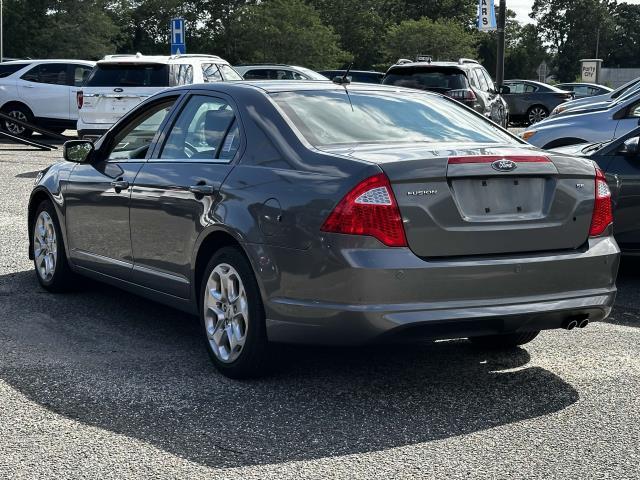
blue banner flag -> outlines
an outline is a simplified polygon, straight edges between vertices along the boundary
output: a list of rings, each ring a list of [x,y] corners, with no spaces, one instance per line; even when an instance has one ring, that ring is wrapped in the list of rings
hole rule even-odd
[[[497,26],[496,18],[495,13],[494,0],[479,0],[478,17],[478,29],[481,31],[491,31],[496,30]]]

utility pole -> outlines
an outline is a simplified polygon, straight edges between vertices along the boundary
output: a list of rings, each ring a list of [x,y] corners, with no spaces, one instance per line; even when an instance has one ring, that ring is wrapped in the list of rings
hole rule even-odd
[[[497,48],[496,71],[496,83],[498,88],[502,86],[504,82],[504,63],[505,41],[506,8],[506,0],[500,0],[497,22]]]
[[[4,58],[3,53],[3,0],[0,0],[0,63],[2,63]]]

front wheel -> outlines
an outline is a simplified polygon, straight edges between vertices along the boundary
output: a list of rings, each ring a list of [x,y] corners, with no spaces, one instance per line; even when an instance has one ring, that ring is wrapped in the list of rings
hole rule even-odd
[[[264,310],[260,293],[251,265],[239,249],[232,247],[225,247],[216,252],[209,262],[205,271],[200,294],[201,302],[201,320],[208,353],[216,368],[225,376],[238,379],[258,376],[263,373],[267,364],[268,353]]]
[[[468,338],[472,343],[480,347],[494,349],[510,349],[530,342],[537,337],[540,332],[538,331],[534,331],[532,332],[527,332],[508,334],[492,335]]]
[[[33,256],[36,275],[40,285],[50,292],[59,292],[69,290],[73,281],[73,274],[67,262],[63,239],[55,210],[52,203],[47,200],[38,205],[33,226]]]

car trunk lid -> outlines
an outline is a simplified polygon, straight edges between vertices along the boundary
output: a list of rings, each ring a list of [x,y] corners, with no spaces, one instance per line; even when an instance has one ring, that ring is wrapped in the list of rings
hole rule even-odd
[[[333,152],[377,163],[389,178],[401,212],[408,244],[415,254],[421,257],[439,257],[506,254],[579,248],[587,240],[594,201],[594,167],[590,162],[569,157],[562,157],[533,149],[489,146],[469,146],[456,149],[444,145],[431,147],[410,146],[399,147],[362,146],[345,150],[333,149]]]

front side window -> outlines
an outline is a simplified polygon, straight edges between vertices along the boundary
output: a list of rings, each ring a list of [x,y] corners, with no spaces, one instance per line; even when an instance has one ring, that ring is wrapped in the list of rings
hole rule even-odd
[[[486,70],[482,68],[481,67],[478,71],[479,75],[482,75],[485,79],[485,81],[487,85],[487,91],[491,91],[495,90],[493,82],[490,76]]]
[[[48,63],[50,64],[42,64],[34,67],[24,74],[21,78],[24,80],[37,83],[42,83],[56,85],[67,85],[67,64]]]
[[[172,128],[159,158],[166,160],[195,160],[228,163],[235,155],[240,145],[240,136],[232,107],[223,99],[207,96],[195,95],[190,98]]]
[[[225,80],[228,81],[242,80],[243,79],[233,68],[228,65],[224,64],[218,64],[218,67],[222,74]]]
[[[479,86],[482,91],[488,91],[488,85],[485,78],[480,69],[475,69],[474,72],[478,81]]]
[[[254,69],[247,71],[244,76],[244,79],[249,80],[265,80],[270,78],[269,75],[269,70],[265,69]]]
[[[491,123],[452,101],[439,96],[381,91],[300,91],[275,93],[270,95],[295,127],[312,145],[321,146],[345,144],[417,142],[436,143],[462,143],[469,142],[518,144],[517,140]]]
[[[175,102],[175,98],[149,108],[149,109],[133,120],[116,135],[113,142],[114,146],[108,157],[109,160],[125,160],[144,159],[151,143],[156,134]]]

